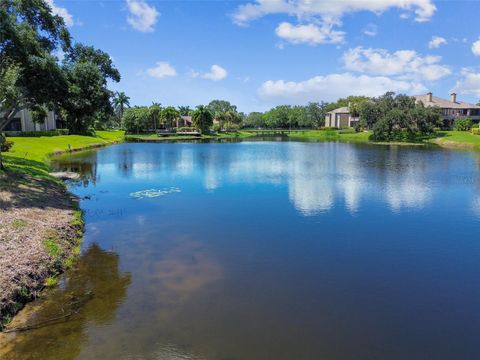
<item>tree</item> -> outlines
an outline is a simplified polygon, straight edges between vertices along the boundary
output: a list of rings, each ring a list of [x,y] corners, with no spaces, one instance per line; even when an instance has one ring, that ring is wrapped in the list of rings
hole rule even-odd
[[[237,108],[234,104],[233,106],[229,101],[223,100],[212,100],[207,106],[208,110],[213,114],[220,113],[225,113],[231,111],[235,113],[237,112]]]
[[[19,110],[37,104],[41,105],[54,103],[64,96],[65,80],[57,60],[51,53],[59,47],[66,51],[70,48],[70,36],[63,20],[60,16],[54,15],[45,1],[41,0],[0,0],[0,81],[2,90],[0,92],[0,110],[3,114],[0,120],[0,132],[5,128]]]
[[[162,110],[161,103],[159,103],[153,102],[149,109],[151,120],[153,124],[153,127],[156,132],[157,129],[157,125],[159,124],[161,116]]]
[[[264,114],[265,122],[267,127],[274,128],[288,128],[290,121],[290,111],[291,107],[288,105],[280,105],[270,110]]]
[[[48,113],[47,109],[43,106],[35,105],[31,107],[32,119],[32,120],[36,128],[36,124],[44,124]]]
[[[161,115],[162,120],[170,127],[174,127],[174,123],[180,118],[180,114],[178,110],[174,107],[172,106],[168,106],[162,110]]]
[[[259,112],[253,112],[249,113],[245,120],[245,126],[250,127],[256,128],[260,128],[265,127],[265,121],[263,115],[263,113]]]
[[[123,120],[124,125],[125,129],[128,133],[138,133],[146,131],[150,129],[152,125],[151,116],[151,112],[149,107],[142,106],[144,107],[139,107],[127,108],[124,113]]]
[[[323,101],[319,103],[317,102],[309,102],[306,108],[306,115],[308,119],[310,126],[314,128],[319,128],[325,125],[326,108],[329,104]]]
[[[193,123],[196,128],[202,133],[204,133],[208,132],[213,123],[213,116],[209,109],[203,105],[199,105],[193,113],[192,118]]]
[[[192,112],[192,109],[188,106],[178,106],[178,109],[181,116],[190,116]]]
[[[399,95],[389,92],[384,95],[362,104],[360,114],[361,123],[373,129],[372,138],[377,141],[416,141],[426,136],[430,136],[435,132],[435,128],[441,124],[441,118],[439,110],[434,108],[426,107],[422,104],[416,104],[415,98],[404,95]]]
[[[113,100],[114,107],[117,109],[118,113],[120,119],[122,119],[125,107],[130,107],[130,102],[129,104],[130,97],[129,97],[123,92],[116,92],[115,96]]]
[[[95,115],[99,112],[106,114],[114,114],[113,108],[110,100],[113,94],[107,87],[108,79],[116,82],[120,81],[120,75],[117,69],[113,65],[111,58],[108,54],[98,49],[80,44],[76,44],[66,55],[63,68],[65,72],[68,86],[60,105],[62,116],[66,121],[70,133],[84,134],[90,131],[93,127],[95,119]]]

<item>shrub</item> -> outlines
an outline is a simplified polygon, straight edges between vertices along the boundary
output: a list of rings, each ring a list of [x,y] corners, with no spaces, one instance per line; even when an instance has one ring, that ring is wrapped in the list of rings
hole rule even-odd
[[[472,125],[472,129],[476,129],[480,127],[480,124],[478,123],[476,123]]]
[[[66,135],[70,134],[68,129],[55,129],[57,130],[37,131],[26,131],[17,133],[15,136],[22,137],[44,137],[42,136],[50,137],[55,136]]]
[[[455,120],[454,125],[454,129],[458,131],[467,131],[471,129],[473,124],[471,119],[469,118],[461,118],[463,119],[459,119]]]
[[[0,151],[3,152],[8,152],[11,148],[13,146],[13,142],[11,141],[3,141],[3,142],[0,146]]]
[[[478,128],[473,128],[471,131],[473,135],[480,135],[480,129]]]
[[[228,122],[224,124],[224,130],[228,132],[229,131],[235,132],[239,130],[240,128],[240,126],[231,122]]]
[[[175,130],[178,132],[193,132],[197,130],[196,128],[192,127],[180,127]]]
[[[220,123],[214,123],[212,127],[212,130],[216,132],[217,132],[221,131],[222,127]]]

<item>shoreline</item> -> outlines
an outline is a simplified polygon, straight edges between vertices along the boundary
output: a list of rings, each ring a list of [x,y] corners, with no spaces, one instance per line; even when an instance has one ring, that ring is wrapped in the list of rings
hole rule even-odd
[[[99,148],[120,143],[119,139],[100,143],[94,143],[63,150],[56,149],[46,154],[41,161],[36,161],[5,153],[4,160],[8,170],[0,174],[0,237],[2,241],[0,245],[0,331],[6,327],[17,313],[29,302],[41,297],[42,291],[57,285],[58,277],[74,265],[80,254],[80,247],[83,241],[84,227],[83,214],[79,206],[79,199],[68,190],[64,182],[51,174],[50,159],[54,156]]]

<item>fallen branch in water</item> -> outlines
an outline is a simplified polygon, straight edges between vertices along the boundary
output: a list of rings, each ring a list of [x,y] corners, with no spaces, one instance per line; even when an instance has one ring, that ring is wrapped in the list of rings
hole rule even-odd
[[[31,325],[9,329],[2,330],[2,333],[6,333],[21,332],[40,328],[45,326],[50,325],[55,322],[69,317],[73,315],[78,314],[79,310],[75,310],[68,313],[64,315],[50,319],[47,320],[34,325]]]

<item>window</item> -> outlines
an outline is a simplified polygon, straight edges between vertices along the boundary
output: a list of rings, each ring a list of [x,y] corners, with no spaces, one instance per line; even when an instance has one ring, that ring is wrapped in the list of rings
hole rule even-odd
[[[7,131],[22,131],[21,120],[20,118],[14,118],[6,127],[4,130]]]

